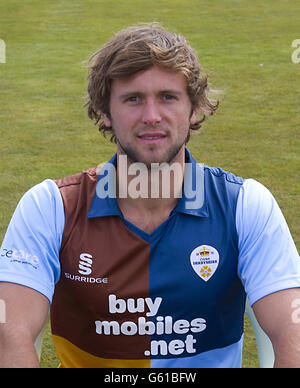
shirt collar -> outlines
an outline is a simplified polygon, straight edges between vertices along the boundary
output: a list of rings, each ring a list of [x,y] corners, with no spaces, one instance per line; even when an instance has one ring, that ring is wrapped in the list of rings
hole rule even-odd
[[[183,213],[195,216],[204,217],[208,217],[208,211],[204,188],[205,184],[204,165],[197,163],[192,156],[188,149],[185,149],[185,163],[186,161],[184,181],[182,192],[182,195],[177,205],[172,212],[172,214],[178,213]],[[117,154],[115,154],[102,168],[98,174],[96,190],[88,214],[88,218],[92,218],[117,215],[118,216],[123,217],[118,205],[116,198],[116,174]]]

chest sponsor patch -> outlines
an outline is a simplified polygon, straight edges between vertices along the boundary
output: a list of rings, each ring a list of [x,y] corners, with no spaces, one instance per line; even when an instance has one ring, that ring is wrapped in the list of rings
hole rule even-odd
[[[200,278],[206,282],[211,279],[217,268],[219,263],[219,254],[217,250],[213,247],[208,245],[202,245],[195,248],[192,252],[190,256],[190,261],[192,266],[194,270]]]

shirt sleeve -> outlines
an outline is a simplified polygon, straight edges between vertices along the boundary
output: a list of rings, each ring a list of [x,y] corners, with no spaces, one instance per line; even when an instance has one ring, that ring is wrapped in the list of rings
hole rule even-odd
[[[0,249],[0,281],[15,283],[29,287],[39,292],[47,297],[51,304],[55,285],[59,279],[60,275],[59,249],[61,244],[64,227],[64,211],[63,202],[57,185],[52,180],[48,179],[35,186],[25,193],[18,204],[10,222]]]
[[[300,261],[298,252],[294,243],[287,224],[281,211],[276,201],[268,189],[253,179],[248,179],[244,183],[240,191],[237,204],[236,217],[236,225],[239,238],[239,256],[238,273],[249,299],[251,305],[261,298],[274,292],[289,288],[300,287]]]

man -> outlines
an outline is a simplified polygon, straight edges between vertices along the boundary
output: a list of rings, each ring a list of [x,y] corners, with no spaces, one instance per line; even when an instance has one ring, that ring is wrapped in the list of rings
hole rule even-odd
[[[88,114],[105,134],[110,133],[117,146],[117,154],[105,165],[56,181],[47,180],[28,191],[21,200],[13,216],[1,248],[0,271],[0,299],[6,303],[6,323],[0,325],[1,366],[39,366],[33,344],[46,319],[50,302],[52,334],[57,353],[63,367],[240,367],[243,339],[243,318],[246,294],[262,327],[271,339],[275,353],[275,367],[300,367],[300,325],[292,318],[296,301],[300,298],[300,267],[299,256],[279,207],[267,189],[252,179],[244,180],[220,169],[198,165],[185,146],[192,130],[199,129],[203,120],[198,120],[199,113],[205,118],[216,111],[218,104],[208,97],[207,77],[203,76],[196,56],[183,37],[171,33],[156,25],[143,25],[121,31],[92,57],[88,90]]]

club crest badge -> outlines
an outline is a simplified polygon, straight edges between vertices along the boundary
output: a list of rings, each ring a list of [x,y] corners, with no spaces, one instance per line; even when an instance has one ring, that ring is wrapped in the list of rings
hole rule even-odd
[[[200,278],[206,282],[211,279],[217,268],[219,263],[219,254],[217,250],[213,247],[208,245],[201,245],[194,249],[191,254],[190,257],[191,264],[194,270]]]

